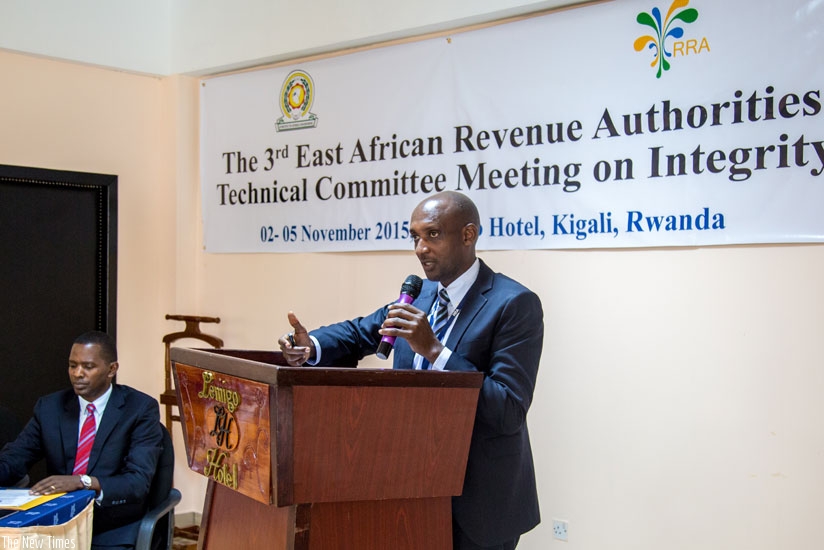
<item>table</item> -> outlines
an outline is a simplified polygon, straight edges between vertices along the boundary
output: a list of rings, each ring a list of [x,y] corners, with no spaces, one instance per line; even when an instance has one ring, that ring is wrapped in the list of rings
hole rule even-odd
[[[93,520],[94,500],[91,500],[84,508],[73,517],[64,523],[53,525],[35,525],[23,527],[0,527],[0,550],[32,548],[49,549],[60,549],[89,550],[91,546]],[[29,510],[34,511],[50,504],[46,502]]]

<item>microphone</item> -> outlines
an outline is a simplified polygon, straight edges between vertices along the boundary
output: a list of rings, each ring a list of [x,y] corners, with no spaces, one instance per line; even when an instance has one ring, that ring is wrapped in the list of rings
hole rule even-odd
[[[421,278],[413,274],[407,277],[401,287],[400,295],[396,303],[410,304],[419,296],[423,282]],[[377,349],[376,354],[379,359],[386,360],[389,356],[393,348],[396,337],[392,336],[383,336]]]

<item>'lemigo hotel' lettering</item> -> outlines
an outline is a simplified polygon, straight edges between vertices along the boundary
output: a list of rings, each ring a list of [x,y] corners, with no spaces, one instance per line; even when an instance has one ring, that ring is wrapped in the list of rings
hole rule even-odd
[[[230,390],[221,386],[212,385],[214,378],[214,374],[205,370],[202,375],[204,384],[202,389],[197,395],[202,398],[210,398],[226,405],[230,412],[235,412],[240,403],[240,396],[237,391]]]

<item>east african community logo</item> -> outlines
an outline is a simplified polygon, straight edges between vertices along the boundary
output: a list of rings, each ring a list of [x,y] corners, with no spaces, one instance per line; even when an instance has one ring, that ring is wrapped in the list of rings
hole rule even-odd
[[[674,0],[667,11],[666,16],[662,19],[661,12],[657,6],[653,8],[650,13],[642,12],[637,15],[636,20],[639,24],[650,27],[654,30],[654,35],[643,35],[637,38],[634,43],[634,49],[640,52],[646,47],[654,52],[654,58],[650,66],[657,69],[656,77],[660,79],[664,71],[668,71],[671,67],[670,60],[673,56],[673,52],[668,50],[667,39],[680,40],[684,35],[684,28],[680,24],[689,24],[695,22],[698,17],[698,11],[693,8],[683,9],[689,4],[689,0]],[[676,41],[676,45],[681,43]]]

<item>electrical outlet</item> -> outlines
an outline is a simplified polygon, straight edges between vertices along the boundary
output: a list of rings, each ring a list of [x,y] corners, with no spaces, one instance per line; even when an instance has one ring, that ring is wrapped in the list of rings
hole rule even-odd
[[[553,534],[555,539],[563,541],[568,541],[568,521],[559,519],[553,519]]]

